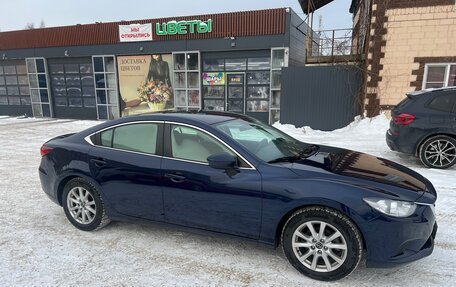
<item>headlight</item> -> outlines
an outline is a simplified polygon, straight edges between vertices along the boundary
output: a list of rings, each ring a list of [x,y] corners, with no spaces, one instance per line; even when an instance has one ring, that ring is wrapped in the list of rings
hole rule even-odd
[[[407,217],[411,215],[415,212],[416,208],[416,204],[412,203],[413,202],[398,201],[386,199],[372,198],[364,198],[363,200],[370,206],[376,210],[387,215],[397,217]]]

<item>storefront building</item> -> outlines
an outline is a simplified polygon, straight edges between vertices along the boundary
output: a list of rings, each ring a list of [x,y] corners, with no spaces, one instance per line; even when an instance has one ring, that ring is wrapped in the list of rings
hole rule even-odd
[[[288,8],[276,9],[196,16],[71,26],[7,32],[0,33],[0,115],[27,115],[37,117],[88,119],[110,119],[142,113],[172,109],[230,111],[250,115],[265,122],[274,122],[280,118],[281,72],[283,67],[305,65],[305,33],[307,28],[298,15]]]

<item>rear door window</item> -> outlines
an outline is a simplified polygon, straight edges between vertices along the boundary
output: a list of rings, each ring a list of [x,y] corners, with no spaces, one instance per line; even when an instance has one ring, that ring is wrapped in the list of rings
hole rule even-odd
[[[122,126],[115,128],[113,133],[112,146],[113,148],[125,150],[130,151],[146,153],[151,154],[156,154],[158,128],[158,124],[148,123],[143,123],[141,124],[134,124]]]
[[[138,152],[150,154],[157,154],[157,146],[159,125],[155,123],[138,123],[134,124],[129,124],[109,129],[101,132],[91,137],[92,142],[96,145],[128,151]]]

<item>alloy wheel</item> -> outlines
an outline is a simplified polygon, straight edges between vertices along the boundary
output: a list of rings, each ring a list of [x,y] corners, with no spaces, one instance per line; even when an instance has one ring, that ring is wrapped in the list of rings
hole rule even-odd
[[[456,146],[451,142],[443,139],[439,139],[430,143],[427,147],[424,155],[426,160],[431,164],[436,167],[442,167],[450,165],[456,160]]]
[[[292,239],[292,245],[293,251],[300,262],[306,267],[314,271],[321,272],[330,272],[335,270],[342,266],[346,259],[347,255],[347,244],[345,239],[341,232],[332,225],[322,221],[308,221],[298,227],[293,234]]]
[[[87,225],[93,222],[96,216],[96,204],[94,198],[90,192],[86,189],[82,187],[74,187],[69,191],[67,198],[67,204],[68,210],[73,219],[77,222],[81,224]]]

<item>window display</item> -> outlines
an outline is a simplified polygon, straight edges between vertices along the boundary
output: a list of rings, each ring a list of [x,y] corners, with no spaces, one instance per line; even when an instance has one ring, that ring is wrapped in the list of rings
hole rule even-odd
[[[248,98],[259,98],[268,99],[269,97],[269,93],[270,89],[269,86],[251,86],[249,87],[248,88]]]
[[[267,112],[269,108],[268,101],[254,101],[250,100],[246,102],[247,107],[247,111],[252,112]]]

